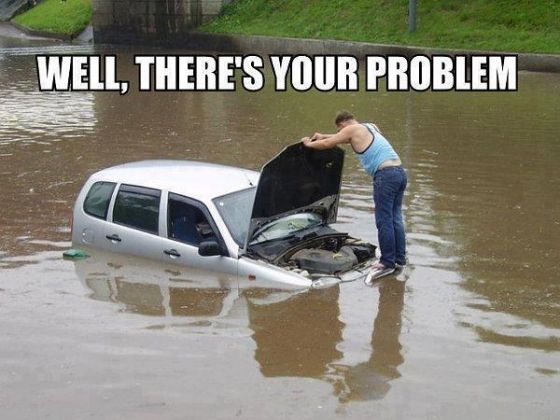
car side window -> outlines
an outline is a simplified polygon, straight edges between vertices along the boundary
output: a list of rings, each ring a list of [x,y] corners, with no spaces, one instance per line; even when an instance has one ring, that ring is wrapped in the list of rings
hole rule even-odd
[[[170,193],[168,201],[168,237],[181,242],[195,246],[197,246],[203,241],[213,240],[218,241],[218,238],[203,211],[197,206],[193,204],[187,199],[176,194]]]
[[[88,192],[83,205],[84,212],[94,217],[102,219],[106,219],[109,205],[116,183],[108,182],[95,182]]]
[[[159,206],[161,191],[153,189],[122,184],[116,198],[113,213],[113,222],[158,235]]]

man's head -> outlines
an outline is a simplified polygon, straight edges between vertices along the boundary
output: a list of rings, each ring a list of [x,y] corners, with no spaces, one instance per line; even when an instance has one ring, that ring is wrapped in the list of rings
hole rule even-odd
[[[342,111],[338,112],[335,118],[335,124],[337,128],[337,131],[339,131],[349,125],[350,125],[358,123],[353,114],[348,111]]]

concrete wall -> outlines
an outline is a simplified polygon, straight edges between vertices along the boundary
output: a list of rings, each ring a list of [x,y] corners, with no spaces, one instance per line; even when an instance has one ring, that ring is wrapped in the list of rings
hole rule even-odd
[[[0,21],[7,21],[11,19],[17,12],[24,10],[28,7],[28,0],[0,0]]]
[[[92,22],[94,30],[94,39],[96,43],[151,44],[156,45],[180,45],[189,31],[204,22],[216,16],[224,4],[231,2],[233,0],[93,0],[93,13]]]

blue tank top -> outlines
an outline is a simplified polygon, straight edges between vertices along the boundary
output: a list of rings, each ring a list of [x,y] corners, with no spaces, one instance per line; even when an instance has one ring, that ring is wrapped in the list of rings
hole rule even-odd
[[[373,176],[381,164],[386,161],[389,160],[399,159],[399,157],[387,139],[377,130],[373,124],[369,123],[363,123],[362,125],[368,129],[372,135],[373,139],[369,146],[362,152],[358,152],[354,151],[363,167],[369,175]]]

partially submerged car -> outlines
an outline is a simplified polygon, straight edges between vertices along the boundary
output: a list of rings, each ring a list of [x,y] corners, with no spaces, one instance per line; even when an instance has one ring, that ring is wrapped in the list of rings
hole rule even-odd
[[[73,215],[72,243],[76,247],[91,247],[161,260],[216,273],[218,283],[235,283],[237,287],[318,288],[365,277],[375,257],[376,247],[330,227],[336,220],[339,199],[344,153],[340,148],[318,151],[306,148],[300,142],[287,147],[263,167],[261,173],[244,169],[192,161],[155,160],[123,164],[97,172],[88,179],[77,198]]]

